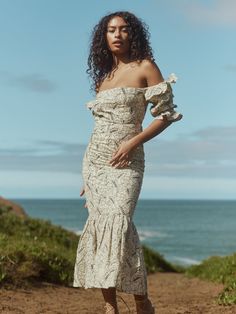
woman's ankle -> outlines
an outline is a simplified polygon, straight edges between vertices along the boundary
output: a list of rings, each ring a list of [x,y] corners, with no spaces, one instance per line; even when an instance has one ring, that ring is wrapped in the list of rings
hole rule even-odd
[[[134,295],[135,302],[136,301],[144,301],[148,299],[148,294],[144,294],[146,295]]]

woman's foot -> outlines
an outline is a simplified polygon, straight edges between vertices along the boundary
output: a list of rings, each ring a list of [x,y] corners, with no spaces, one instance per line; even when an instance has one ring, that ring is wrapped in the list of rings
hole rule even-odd
[[[105,314],[119,314],[118,308],[117,305],[114,305],[114,306],[109,303],[106,303],[104,307],[106,311]]]
[[[144,298],[146,299],[135,299],[137,314],[155,314],[155,309],[151,302],[148,298]]]

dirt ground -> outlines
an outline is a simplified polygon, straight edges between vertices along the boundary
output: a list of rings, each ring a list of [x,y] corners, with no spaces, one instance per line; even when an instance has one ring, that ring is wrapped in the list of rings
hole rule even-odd
[[[104,314],[104,303],[100,289],[95,289],[69,288],[45,283],[38,287],[10,290],[3,288],[0,289],[0,313],[7,314],[100,314]],[[155,306],[156,310],[155,314],[236,314],[236,306],[218,306],[215,300],[218,294],[223,289],[222,285],[211,283],[197,279],[198,278],[190,279],[186,278],[183,274],[167,273],[157,273],[148,276],[149,297]],[[131,313],[135,314],[135,306],[133,296],[125,293],[117,292],[119,309],[121,314]],[[130,309],[130,312],[125,304],[121,299],[120,296],[124,299]]]

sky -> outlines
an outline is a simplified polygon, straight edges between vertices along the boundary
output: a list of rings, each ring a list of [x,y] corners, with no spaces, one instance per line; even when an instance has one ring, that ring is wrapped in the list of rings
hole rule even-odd
[[[90,138],[94,123],[92,113],[85,104],[96,96],[90,90],[90,81],[86,72],[90,38],[92,29],[104,15],[117,11],[123,10],[132,12],[149,26],[150,40],[156,62],[166,79],[173,72],[179,78],[173,88],[177,110],[183,114],[183,120],[174,123],[162,133],[144,144],[146,168],[140,199],[236,199],[236,95],[235,91],[236,75],[236,43],[235,39],[236,21],[236,2],[232,0],[178,0],[153,0],[147,1],[135,0],[114,2],[103,0],[98,1],[54,0],[0,0],[0,196],[10,198],[78,198],[82,185],[81,167],[83,155]],[[153,118],[148,109],[143,124],[144,129],[150,124]]]

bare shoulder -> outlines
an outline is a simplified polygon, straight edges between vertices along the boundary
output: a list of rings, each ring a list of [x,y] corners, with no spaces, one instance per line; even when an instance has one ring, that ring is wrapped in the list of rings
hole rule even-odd
[[[164,79],[160,70],[157,64],[153,61],[147,59],[143,59],[140,65],[140,70],[142,74],[143,77],[146,81],[147,86],[150,86],[155,85],[163,81],[164,81]]]

